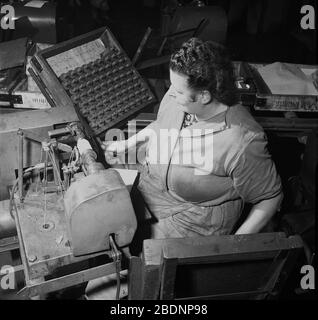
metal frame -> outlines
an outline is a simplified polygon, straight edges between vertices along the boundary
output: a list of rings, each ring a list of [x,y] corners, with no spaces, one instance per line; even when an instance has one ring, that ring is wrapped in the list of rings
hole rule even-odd
[[[66,254],[59,256],[54,256],[47,259],[43,259],[39,261],[32,262],[26,251],[26,249],[20,221],[21,215],[25,215],[28,213],[23,211],[24,206],[26,206],[26,203],[20,204],[18,203],[13,210],[15,218],[20,247],[20,254],[22,262],[25,279],[25,287],[17,293],[23,298],[28,298],[37,297],[42,298],[44,294],[55,291],[67,288],[87,281],[118,272],[120,270],[121,258],[121,254],[114,242],[110,240],[111,250],[78,257],[73,256],[70,248],[64,250]],[[44,278],[50,275],[56,271],[79,262],[88,262],[88,259],[100,256],[107,256],[114,261],[107,263],[70,274],[48,280]]]

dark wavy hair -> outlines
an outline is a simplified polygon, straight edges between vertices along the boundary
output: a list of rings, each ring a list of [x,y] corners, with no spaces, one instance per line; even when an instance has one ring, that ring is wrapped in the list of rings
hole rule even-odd
[[[172,54],[169,67],[173,71],[188,76],[188,84],[190,88],[197,90],[208,90],[216,100],[229,106],[233,105],[237,102],[237,98],[235,86],[234,70],[232,62],[226,49],[221,45],[211,41],[207,41],[205,42],[197,38],[192,38],[182,44],[181,48]]]

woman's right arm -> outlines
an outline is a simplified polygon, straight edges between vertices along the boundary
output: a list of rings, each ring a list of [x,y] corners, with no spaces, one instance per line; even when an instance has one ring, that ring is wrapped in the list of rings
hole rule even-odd
[[[137,148],[142,144],[147,142],[154,131],[153,127],[160,118],[165,112],[167,107],[170,107],[168,102],[171,98],[169,94],[169,90],[168,90],[162,100],[160,104],[160,108],[159,108],[157,116],[157,120],[154,121],[148,125],[148,126],[126,140],[108,141],[103,142],[102,147],[105,151],[106,162],[108,157],[114,157],[114,154],[122,154],[130,150],[136,149],[135,151],[137,152]]]

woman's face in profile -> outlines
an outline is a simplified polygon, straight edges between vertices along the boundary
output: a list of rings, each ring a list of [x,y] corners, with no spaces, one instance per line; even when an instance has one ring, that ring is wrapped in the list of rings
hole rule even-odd
[[[187,80],[187,76],[170,70],[170,77],[171,85],[169,91],[169,95],[174,97],[176,102],[183,111],[189,113],[200,115],[204,106],[200,101],[199,94],[189,87]]]

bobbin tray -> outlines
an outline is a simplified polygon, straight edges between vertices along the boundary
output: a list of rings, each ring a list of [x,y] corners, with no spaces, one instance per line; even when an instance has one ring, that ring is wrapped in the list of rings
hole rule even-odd
[[[114,127],[156,100],[147,84],[134,67],[126,54],[108,28],[102,28],[38,52],[31,59],[29,72],[52,107],[75,108],[80,120],[91,129],[93,135],[98,136],[110,128]]]

